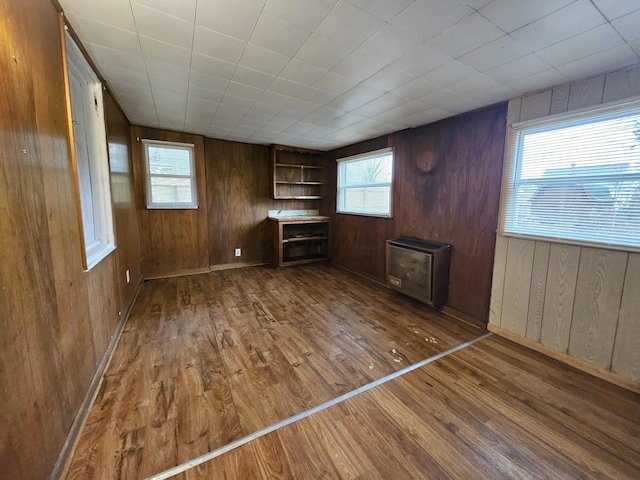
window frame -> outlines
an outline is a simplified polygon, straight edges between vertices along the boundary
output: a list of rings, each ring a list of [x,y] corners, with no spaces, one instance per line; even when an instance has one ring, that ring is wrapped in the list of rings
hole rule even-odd
[[[176,210],[182,209],[187,210],[198,209],[198,202],[196,170],[195,153],[195,145],[191,143],[174,142],[148,139],[143,139],[142,144],[145,172],[145,188],[146,208],[152,210],[159,210],[163,209]],[[189,151],[190,175],[153,175],[150,170],[148,151],[148,146],[163,147]],[[153,177],[164,178],[178,178],[182,179],[186,178],[190,179],[191,198],[191,202],[154,202],[152,196],[152,190],[151,181]]]
[[[104,88],[100,79],[69,32],[65,24],[61,21],[61,33],[63,48],[63,70],[66,100],[69,146],[73,171],[79,229],[82,247],[81,253],[84,271],[91,270],[116,249],[110,174],[103,92]],[[89,108],[83,100],[78,106],[78,98],[86,100],[86,96],[93,96],[93,108]],[[78,154],[79,141],[84,141],[83,147],[85,154]],[[76,119],[81,112],[83,122],[74,119],[74,110]]]
[[[395,152],[393,146],[346,157],[336,159],[337,166],[336,177],[336,214],[365,216],[390,219],[393,218],[393,186],[395,175]],[[391,177],[389,182],[384,182],[365,184],[360,184],[351,186],[343,185],[345,173],[340,167],[344,165],[387,155],[391,153]],[[344,207],[345,200],[343,192],[350,188],[365,188],[367,187],[389,187],[389,193],[388,213],[372,213],[353,210],[346,210]]]
[[[598,239],[588,240],[564,237],[550,234],[548,235],[514,232],[507,229],[508,208],[513,208],[517,201],[515,197],[520,173],[522,169],[522,146],[526,133],[537,133],[541,131],[561,129],[563,125],[567,128],[582,124],[586,125],[611,118],[623,116],[626,111],[631,115],[635,112],[640,113],[640,96],[579,109],[571,111],[515,123],[509,125],[505,152],[501,207],[498,234],[503,237],[507,237],[597,248],[630,252],[640,252],[640,246],[620,243],[609,243]],[[523,183],[546,185],[552,185],[559,182],[555,179],[536,182],[527,179]],[[611,179],[612,174],[604,174],[597,176],[589,176],[590,181]],[[635,180],[640,179],[640,173],[625,174],[624,178]],[[588,177],[574,176],[561,177],[572,180]],[[621,175],[613,175],[619,179]]]

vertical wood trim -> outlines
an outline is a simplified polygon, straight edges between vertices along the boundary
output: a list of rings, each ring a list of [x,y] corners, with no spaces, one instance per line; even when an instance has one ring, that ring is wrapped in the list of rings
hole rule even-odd
[[[489,317],[489,323],[499,326],[501,325],[505,270],[508,245],[508,239],[499,235],[496,240],[496,246],[494,258],[494,265]]]
[[[568,110],[573,110],[601,104],[603,99],[604,83],[605,79],[604,75],[594,77],[572,83],[570,87]]]
[[[502,314],[501,327],[514,333],[525,336],[527,319],[529,297],[535,242],[527,240],[510,238],[509,242],[505,272],[505,283]]]
[[[547,116],[550,114],[552,94],[552,90],[548,90],[533,95],[522,97],[522,104],[519,121],[524,121]]]
[[[565,353],[568,348],[570,332],[580,257],[580,247],[560,244],[553,244],[550,249],[546,288],[540,341],[544,345]]]
[[[640,95],[640,65],[632,68],[607,74],[605,80],[603,98],[603,102],[610,102]]]
[[[610,369],[611,363],[611,353],[613,349],[628,253],[624,252],[604,250],[584,247],[581,251],[580,261],[574,306],[574,311],[570,334],[569,349],[569,354],[575,356],[604,369]]]
[[[537,342],[540,342],[546,288],[550,254],[550,243],[535,241],[535,246],[532,273],[532,278],[529,301],[529,307],[527,317],[526,337]]]
[[[611,371],[624,377],[640,383],[640,258],[640,254],[634,253],[629,255],[627,266],[616,335],[614,346]]]

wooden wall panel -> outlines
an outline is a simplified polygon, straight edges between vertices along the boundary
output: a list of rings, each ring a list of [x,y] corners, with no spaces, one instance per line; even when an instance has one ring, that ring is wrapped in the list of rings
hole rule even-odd
[[[640,274],[640,254],[634,253],[629,255],[618,321],[612,364],[613,372],[640,383]]]
[[[48,479],[88,389],[118,319],[120,281],[116,274],[114,253],[89,273],[82,270],[81,244],[69,150],[59,17],[54,5],[49,0],[26,0],[19,2],[0,2],[0,16],[3,28],[0,46],[0,191],[0,302],[0,347],[2,354],[0,377],[0,462],[3,478]],[[137,231],[117,233],[117,242],[127,244],[126,234],[137,235]],[[136,215],[129,204],[128,215]],[[131,185],[131,176],[124,181]]]
[[[573,313],[575,291],[577,280],[580,255],[580,247],[569,245],[553,244],[550,248],[547,276],[547,290],[546,290],[540,341],[542,344],[562,352],[566,352],[568,347],[571,324]]]
[[[202,136],[135,126],[131,130],[131,138],[136,199],[138,207],[141,244],[143,255],[142,270],[145,277],[150,277],[197,271],[209,268],[207,206],[207,188],[205,180],[204,140]],[[198,203],[198,209],[181,210],[163,209],[146,209],[144,155],[142,145],[143,139],[188,143],[194,144],[195,165]]]
[[[533,264],[535,245],[534,241],[515,239],[511,239],[508,245],[505,270],[504,289],[502,301],[502,314],[501,327],[523,336],[526,332]]]
[[[640,328],[637,321],[639,290],[640,264],[635,253],[537,241],[529,293],[529,313],[526,325],[526,340],[533,340],[555,351],[565,353],[610,375],[609,371],[623,377],[622,382],[640,382]],[[640,64],[633,67],[555,87],[547,91],[511,100],[508,107],[510,124],[527,119],[533,119],[640,95]],[[496,267],[500,259],[505,258],[505,265],[494,268],[490,323],[508,333],[522,336],[520,323],[506,325],[504,312],[517,307],[521,297],[504,298],[512,287],[506,273],[520,267],[522,259],[517,256],[506,258],[506,253],[518,239],[499,236],[496,242]],[[545,272],[544,261],[545,253],[538,250],[549,244],[548,262]],[[541,316],[539,309],[540,301],[544,306]]]
[[[208,250],[211,267],[216,268],[241,264],[269,263],[274,243],[267,222],[268,210],[289,209],[321,209],[321,203],[317,201],[305,201],[275,200],[270,197],[270,160],[268,156],[268,147],[206,138],[205,144],[205,157],[208,218]],[[241,257],[235,257],[234,248],[241,248],[242,253]]]
[[[624,252],[586,248],[582,248],[574,304],[574,309],[569,346],[569,354],[607,370],[611,368],[611,362],[628,254]]]
[[[492,271],[499,202],[499,195],[505,136],[506,104],[501,104],[415,129],[403,131],[331,152],[329,164],[328,178],[335,178],[335,159],[390,146],[395,148],[395,174],[393,197],[393,219],[388,219],[338,214],[334,215],[333,262],[381,282],[385,282],[385,240],[401,235],[410,235],[453,244],[448,307],[486,324],[488,318]],[[335,185],[331,185],[329,202],[335,205]]]

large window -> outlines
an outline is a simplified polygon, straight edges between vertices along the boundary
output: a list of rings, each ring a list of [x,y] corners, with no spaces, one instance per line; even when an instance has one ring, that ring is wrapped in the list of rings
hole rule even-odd
[[[71,124],[70,135],[74,146],[72,158],[75,166],[76,179],[76,187],[78,191],[81,230],[84,242],[83,262],[86,269],[90,269],[115,249],[108,159],[107,152],[102,89],[102,84],[69,34],[65,33],[66,54]]]
[[[356,156],[338,159],[337,200],[337,213],[344,213],[388,217],[392,216],[391,204],[392,194],[393,162],[393,150],[388,148]]]
[[[156,208],[167,209],[182,209],[197,208],[197,201],[194,162],[194,148],[193,144],[188,144],[143,140],[147,182],[147,207],[151,209]]]
[[[615,248],[640,248],[640,101],[603,107],[596,110],[546,118],[541,121],[524,122],[513,126],[505,209],[503,217],[503,234],[548,239],[581,244],[606,245]]]

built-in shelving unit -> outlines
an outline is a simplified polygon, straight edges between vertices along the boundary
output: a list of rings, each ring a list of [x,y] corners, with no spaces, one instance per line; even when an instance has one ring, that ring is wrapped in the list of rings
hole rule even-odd
[[[321,216],[296,216],[283,218],[269,218],[272,226],[272,236],[274,240],[274,246],[272,258],[272,266],[277,267],[329,260],[329,217]]]
[[[316,200],[324,198],[325,186],[325,153],[315,151],[274,145],[271,149],[272,198],[282,200]]]

